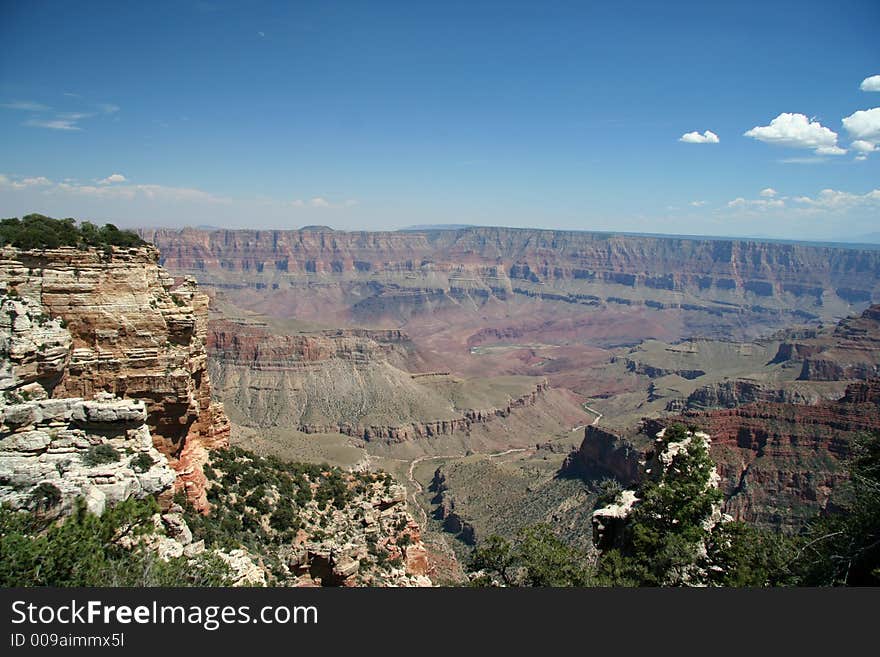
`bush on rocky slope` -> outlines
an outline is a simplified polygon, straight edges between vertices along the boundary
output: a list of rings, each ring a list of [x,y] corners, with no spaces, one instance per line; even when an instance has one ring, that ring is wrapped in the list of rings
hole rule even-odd
[[[405,490],[384,473],[349,473],[328,465],[286,462],[272,456],[262,457],[238,447],[212,452],[209,466],[204,469],[209,482],[206,496],[212,507],[207,514],[199,513],[180,493],[174,500],[185,508],[185,518],[195,540],[204,540],[207,548],[237,549],[242,547],[258,557],[271,574],[270,585],[287,585],[299,583],[307,577],[337,584],[354,576],[365,578],[365,584],[406,583],[406,576],[402,571],[405,557],[413,539],[411,521],[405,510]],[[352,553],[346,561],[354,573],[335,563],[324,573],[324,552],[341,554],[347,550]]]
[[[0,586],[7,588],[21,586],[220,586],[228,584],[229,567],[216,556],[205,554],[194,560],[181,557],[164,560],[137,539],[158,532],[153,516],[160,510],[154,498],[140,500],[129,498],[97,516],[87,511],[84,502],[80,500],[71,516],[58,524],[53,517],[25,511],[15,511],[5,507],[0,508]]]

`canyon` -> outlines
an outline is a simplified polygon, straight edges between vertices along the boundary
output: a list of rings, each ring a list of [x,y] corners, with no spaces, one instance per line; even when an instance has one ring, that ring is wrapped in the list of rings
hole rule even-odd
[[[264,453],[361,469],[384,468],[408,485],[410,500],[425,512],[424,537],[436,556],[466,557],[466,547],[497,531],[508,536],[528,522],[550,522],[572,543],[587,547],[594,484],[609,475],[628,485],[637,480],[653,434],[672,421],[684,421],[709,433],[728,515],[782,531],[794,531],[816,513],[834,507],[833,492],[844,480],[849,441],[861,431],[877,430],[873,397],[850,403],[855,383],[877,377],[877,307],[869,305],[880,298],[880,250],[807,244],[494,228],[384,232],[344,232],[314,227],[289,231],[144,229],[139,234],[160,248],[162,262],[175,276],[195,278],[212,300],[206,348],[215,397],[224,401],[232,422],[233,441]]]
[[[267,516],[278,511],[299,516],[299,529],[285,562],[275,566],[278,553],[265,541],[236,546],[234,536],[217,543],[210,533],[196,541],[193,536],[220,511],[217,472],[237,471],[260,457],[229,451],[231,425],[220,402],[214,398],[208,364],[208,298],[191,278],[173,278],[159,263],[159,250],[147,244],[131,247],[24,249],[1,247],[0,258],[0,498],[5,508],[23,510],[55,523],[84,509],[97,515],[132,498],[158,500],[160,512],[153,515],[153,529],[141,537],[119,542],[128,550],[146,549],[162,561],[185,559],[187,576],[196,577],[205,564],[226,564],[229,585],[343,586],[431,586],[427,553],[407,506],[405,490],[384,473],[345,474],[335,469],[313,469],[297,484],[307,490],[294,511],[281,508],[293,502],[269,493],[257,498],[251,489],[247,499]],[[342,485],[343,505],[328,505],[311,493]],[[274,461],[255,468],[252,478],[285,477],[285,473],[271,474]]]

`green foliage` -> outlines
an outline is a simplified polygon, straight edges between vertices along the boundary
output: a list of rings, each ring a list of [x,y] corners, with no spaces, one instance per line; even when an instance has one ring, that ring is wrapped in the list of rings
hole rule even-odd
[[[147,244],[132,231],[119,229],[111,223],[100,227],[86,221],[78,226],[73,218],[55,219],[39,214],[30,214],[20,218],[9,218],[0,220],[0,245],[10,245],[23,249],[50,249],[65,246],[82,248],[119,246],[123,248]]]
[[[596,488],[598,496],[596,502],[596,507],[601,508],[618,502],[624,489],[620,482],[612,478],[607,478],[600,481]]]
[[[736,587],[757,587],[790,585],[796,582],[794,575],[788,565],[794,555],[795,539],[778,533],[765,530],[740,522],[729,522],[717,525],[710,537],[707,547],[707,558],[709,583],[719,586]]]
[[[98,465],[119,461],[121,457],[119,453],[108,443],[104,443],[90,447],[82,457],[83,462],[88,466],[92,467]]]
[[[62,492],[54,485],[44,481],[34,488],[30,495],[30,507],[36,511],[47,511],[55,507],[62,500]]]
[[[540,524],[522,529],[514,543],[496,535],[489,536],[484,543],[474,550],[470,564],[471,571],[483,571],[483,575],[473,580],[474,586],[490,586],[497,582],[507,586],[557,587],[589,586],[593,583],[591,567],[586,557],[560,540],[548,525]]]
[[[130,461],[131,467],[137,472],[145,472],[151,468],[155,463],[154,459],[146,452],[141,452]]]
[[[600,580],[611,585],[630,585],[657,586],[680,585],[686,583],[701,556],[701,550],[710,535],[703,525],[722,498],[721,491],[708,485],[715,466],[703,441],[693,440],[677,453],[659,478],[646,480],[637,493],[639,501],[629,516],[620,548],[602,555],[598,565]],[[687,429],[679,424],[668,427],[664,436],[666,443],[679,443],[687,437]]]
[[[792,563],[800,584],[810,586],[880,586],[880,434],[859,436],[853,443],[853,455],[849,465],[850,480],[841,502],[842,510],[817,519],[802,536],[797,554]]]
[[[206,557],[192,566],[183,557],[166,562],[139,545],[130,550],[122,546],[123,537],[136,538],[154,530],[152,515],[159,510],[153,498],[142,500],[131,498],[107,510],[99,517],[87,511],[84,503],[80,498],[72,515],[58,524],[30,513],[16,511],[3,507],[0,512],[0,587],[27,586],[155,586],[224,585],[228,583],[229,568],[215,557]]]

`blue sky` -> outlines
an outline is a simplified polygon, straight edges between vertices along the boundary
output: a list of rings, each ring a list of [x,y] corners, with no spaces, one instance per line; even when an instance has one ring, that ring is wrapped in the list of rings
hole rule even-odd
[[[290,2],[73,3],[0,1],[0,216],[15,216],[30,211],[116,222],[120,226],[198,225],[281,228],[323,223],[340,229],[386,229],[424,223],[453,223],[842,240],[880,231],[880,77],[880,4],[876,0],[820,2]]]

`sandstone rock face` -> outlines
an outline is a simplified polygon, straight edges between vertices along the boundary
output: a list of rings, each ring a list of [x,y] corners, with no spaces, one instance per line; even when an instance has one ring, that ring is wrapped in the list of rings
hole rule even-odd
[[[133,248],[114,248],[104,251],[67,248],[27,251],[4,247],[0,253],[0,285],[6,294],[4,303],[10,323],[0,319],[0,331],[8,332],[6,352],[17,381],[39,383],[48,397],[90,399],[103,392],[123,398],[141,400],[146,406],[146,422],[156,448],[164,454],[178,473],[177,487],[185,487],[192,498],[204,505],[202,465],[208,449],[225,445],[228,440],[228,424],[221,406],[211,401],[211,389],[206,364],[207,299],[190,279],[179,285],[158,265],[158,252],[152,246]],[[26,341],[40,341],[44,350],[36,355]],[[66,338],[57,331],[64,324]]]
[[[146,409],[142,401],[118,399],[100,392],[94,400],[70,399],[47,399],[8,405],[0,403],[0,499],[14,508],[63,513],[70,511],[77,497],[83,497],[92,512],[100,514],[104,508],[133,496],[140,497],[159,494],[172,486],[176,478],[165,457],[155,449],[146,421]]]
[[[712,455],[718,464],[722,480],[721,487],[726,497],[725,511],[736,518],[770,526],[795,529],[805,520],[826,508],[832,500],[832,492],[847,478],[843,460],[848,456],[850,441],[856,433],[880,430],[880,396],[877,392],[878,382],[874,381],[851,385],[844,396],[837,401],[808,405],[760,402],[726,410],[684,413],[683,420],[704,428],[714,436]]]
[[[649,309],[678,311],[696,325],[741,325],[744,319],[757,324],[782,326],[798,319],[830,318],[861,309],[880,296],[880,255],[877,251],[744,241],[657,238],[573,232],[475,227],[454,231],[374,232],[342,232],[316,228],[293,231],[242,231],[158,230],[142,231],[142,236],[158,246],[169,269],[198,276],[200,283],[228,290],[271,291],[281,300],[297,289],[297,297],[283,302],[296,304],[296,316],[304,317],[316,308],[309,305],[331,299],[332,309],[361,321],[390,317],[402,318],[423,311],[518,297],[566,303],[576,306],[636,306]],[[320,297],[318,289],[308,288],[309,281],[317,281],[333,295]]]

